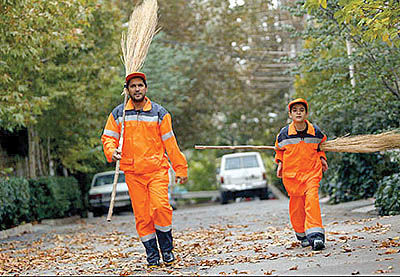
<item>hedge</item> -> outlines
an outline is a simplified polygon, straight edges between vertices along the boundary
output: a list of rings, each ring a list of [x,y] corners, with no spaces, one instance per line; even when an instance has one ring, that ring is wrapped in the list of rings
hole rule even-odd
[[[81,212],[83,208],[80,188],[76,179],[72,177],[40,177],[42,178],[28,180],[21,178],[10,178],[0,180],[0,230],[6,229],[28,221],[38,221],[49,218],[60,218],[77,214]]]
[[[379,182],[379,186],[377,191],[375,195],[376,200],[375,201],[375,205],[380,215],[393,215],[400,214],[400,173],[397,173],[390,176],[386,176]]]
[[[31,193],[28,181],[22,178],[11,178],[7,180],[4,179],[0,180],[0,230],[6,229],[8,228],[33,219],[31,214],[30,199]]]

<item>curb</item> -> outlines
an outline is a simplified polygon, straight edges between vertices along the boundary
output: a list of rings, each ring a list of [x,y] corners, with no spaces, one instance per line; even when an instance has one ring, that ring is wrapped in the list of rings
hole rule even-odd
[[[27,224],[20,225],[16,227],[1,231],[0,232],[0,239],[5,239],[9,237],[16,236],[17,236],[24,233],[28,233],[32,232],[33,228],[31,223],[27,223]]]
[[[78,220],[82,218],[79,216],[72,216],[72,217],[56,219],[45,219],[41,221],[42,226],[43,225],[58,226],[75,223]]]
[[[17,226],[6,230],[0,231],[0,239],[5,239],[11,237],[20,235],[26,233],[32,233],[34,232],[34,228],[39,225],[58,226],[70,224],[74,223],[80,219],[82,218],[79,216],[72,216],[72,217],[56,219],[46,219],[42,220],[40,224],[34,226],[33,228],[33,223],[29,223]]]
[[[376,210],[375,205],[368,205],[370,206],[366,206],[352,210],[351,212],[354,213],[364,213],[375,212]]]

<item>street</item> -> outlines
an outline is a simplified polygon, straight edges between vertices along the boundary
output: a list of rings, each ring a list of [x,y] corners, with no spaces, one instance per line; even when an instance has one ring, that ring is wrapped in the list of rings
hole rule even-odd
[[[326,249],[319,251],[313,251],[309,248],[302,248],[296,240],[289,224],[288,211],[288,200],[268,200],[262,201],[256,200],[220,205],[215,203],[193,207],[185,207],[174,211],[174,226],[173,231],[175,250],[177,261],[172,267],[162,267],[156,270],[147,270],[144,249],[136,234],[133,214],[126,212],[113,216],[111,223],[106,222],[106,216],[78,220],[72,224],[53,226],[42,224],[34,225],[33,232],[1,240],[0,257],[0,275],[174,275],[382,275],[400,275],[400,216],[379,217],[375,212],[354,212],[354,210],[372,204],[368,199],[336,205],[321,204],[323,219],[326,231]]]

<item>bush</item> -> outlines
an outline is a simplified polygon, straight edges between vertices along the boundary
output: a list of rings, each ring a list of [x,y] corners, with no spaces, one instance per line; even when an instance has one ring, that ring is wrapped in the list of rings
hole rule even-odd
[[[48,218],[60,218],[78,213],[82,208],[81,194],[80,191],[79,186],[75,178],[71,177],[66,178],[62,177],[41,177],[41,178],[29,180],[33,202],[32,200],[32,212],[36,220],[40,220]]]
[[[31,200],[30,195],[29,184],[27,180],[22,178],[10,178],[6,179],[0,179],[0,230],[1,230],[16,226],[22,222],[28,221],[32,219],[31,209],[29,204]]]
[[[72,177],[41,177],[41,178],[28,180],[21,178],[9,178],[0,180],[0,231],[28,221],[39,221],[48,218],[59,218],[78,214],[82,212],[83,208],[81,193],[77,180]]]
[[[379,186],[377,191],[375,195],[376,199],[375,201],[375,205],[378,210],[380,215],[393,215],[400,214],[400,173],[397,173],[390,176],[386,176],[379,182]]]
[[[399,171],[397,162],[391,161],[390,156],[386,154],[375,153],[369,154],[356,154],[345,153],[341,154],[337,154],[333,159],[327,159],[330,167],[321,183],[322,193],[330,195],[330,203],[337,203],[351,201],[373,197],[378,188],[378,184],[385,176],[389,176]]]

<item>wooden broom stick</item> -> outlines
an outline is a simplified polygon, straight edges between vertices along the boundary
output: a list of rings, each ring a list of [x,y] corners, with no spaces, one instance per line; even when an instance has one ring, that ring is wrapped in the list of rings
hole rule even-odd
[[[389,150],[396,149],[400,149],[400,132],[397,130],[379,134],[371,135],[364,135],[350,136],[340,137],[336,139],[327,141],[321,143],[320,148],[322,151],[337,152],[360,153],[369,153]],[[227,149],[234,150],[238,149],[261,150],[267,149],[271,150],[275,150],[275,146],[258,146],[250,145],[228,146],[209,146],[195,145],[195,149]]]
[[[156,29],[157,23],[157,13],[158,7],[157,0],[144,0],[140,5],[135,8],[130,17],[128,25],[128,30],[127,34],[123,33],[121,38],[122,58],[125,68],[125,72],[126,76],[132,73],[140,70],[144,62],[151,42],[153,37],[157,31]],[[115,172],[107,220],[109,223],[111,220],[115,199],[119,173],[120,160],[117,160],[116,165]],[[125,106],[128,100],[128,89],[124,88],[123,95],[125,93],[123,114],[121,126],[121,131],[118,149],[122,151],[125,116]]]
[[[112,190],[109,208],[107,217],[107,221],[110,222],[111,220],[112,215],[115,201],[117,185],[119,176],[120,160],[117,160],[116,163],[115,173],[114,177]],[[127,103],[129,94],[126,87],[125,89],[124,87],[124,95],[125,93],[124,100],[124,105],[122,121],[121,132],[119,142],[118,150],[120,151],[122,150],[123,140],[124,129],[125,113],[125,107]]]

